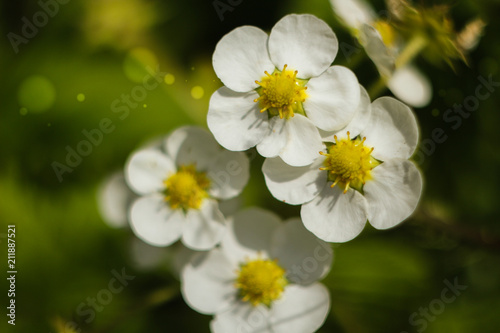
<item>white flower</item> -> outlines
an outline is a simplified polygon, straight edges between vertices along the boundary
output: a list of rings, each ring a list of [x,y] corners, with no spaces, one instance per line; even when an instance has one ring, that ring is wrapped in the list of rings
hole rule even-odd
[[[216,248],[207,253],[201,253],[186,265],[181,275],[182,294],[189,306],[201,313],[216,315],[210,326],[213,333],[232,333],[236,332],[257,333],[306,333],[316,331],[323,323],[329,310],[329,295],[327,289],[316,281],[326,275],[329,271],[332,259],[332,251],[328,244],[320,240],[306,230],[298,218],[293,218],[283,223],[274,213],[254,207],[237,213],[229,223],[227,232],[221,242],[220,248]]]
[[[430,82],[416,67],[411,64],[406,64],[402,67],[396,68],[396,61],[401,52],[403,44],[402,41],[392,27],[385,21],[379,18],[369,3],[363,0],[330,0],[332,6],[336,15],[340,18],[344,25],[350,29],[352,34],[357,37],[364,48],[367,54],[373,61],[381,75],[389,79],[387,83],[389,89],[400,99],[404,102],[415,107],[422,107],[426,105],[430,102],[432,95],[432,86]]]
[[[129,216],[132,229],[139,238],[153,246],[168,246],[180,238],[185,246],[194,250],[207,250],[219,243],[225,228],[225,219],[218,207],[217,199],[227,199],[237,196],[247,183],[249,176],[249,161],[245,154],[226,151],[218,145],[209,132],[197,127],[182,127],[173,132],[164,140],[164,149],[166,153],[152,149],[140,150],[132,155],[126,165],[125,174],[127,182],[133,191],[141,196],[132,205]]]
[[[212,95],[207,118],[208,125],[218,142],[228,150],[241,151],[256,146],[259,153],[266,157],[280,156],[286,163],[296,166],[308,165],[315,159],[317,151],[320,149],[318,128],[328,131],[339,130],[346,126],[353,117],[359,101],[359,86],[356,76],[348,69],[341,66],[330,66],[336,56],[338,49],[338,42],[335,34],[325,22],[311,15],[287,15],[273,27],[269,37],[264,31],[252,26],[239,27],[224,36],[218,43],[213,56],[213,63],[216,74],[225,85]]]
[[[415,117],[409,107],[395,99],[388,97],[383,97],[374,101],[371,106],[370,124],[363,129],[358,137],[355,131],[336,135],[334,139],[335,143],[323,150],[312,165],[298,168],[290,167],[278,158],[266,159],[263,165],[263,171],[268,188],[275,198],[293,205],[302,204],[301,215],[305,227],[321,239],[331,242],[343,242],[353,239],[362,231],[367,220],[377,229],[385,229],[393,227],[411,215],[417,206],[422,190],[422,178],[418,169],[409,159],[413,153],[418,143],[418,129]],[[358,119],[347,128],[359,128]]]

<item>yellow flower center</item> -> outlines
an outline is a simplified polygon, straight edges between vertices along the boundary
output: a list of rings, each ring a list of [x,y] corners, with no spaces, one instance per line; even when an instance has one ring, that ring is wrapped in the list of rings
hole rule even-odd
[[[358,138],[351,140],[349,131],[347,133],[347,138],[339,140],[334,136],[336,143],[329,147],[328,153],[320,152],[320,154],[326,156],[323,167],[319,169],[324,170],[328,170],[328,179],[333,182],[332,187],[338,184],[344,188],[344,194],[351,187],[360,191],[367,180],[371,179],[371,170],[381,163],[372,157],[371,154],[374,148],[364,146],[366,137],[362,139]]]
[[[377,21],[373,23],[375,28],[380,34],[385,45],[389,47],[393,47],[395,43],[396,35],[394,30],[390,24],[384,21],[380,20]]]
[[[239,290],[241,299],[246,302],[250,302],[254,306],[261,304],[269,307],[273,301],[279,298],[288,282],[285,276],[285,270],[278,265],[276,260],[264,259],[256,259],[241,265],[235,285]]]
[[[254,102],[259,102],[261,107],[261,112],[269,111],[271,116],[279,115],[280,118],[289,118],[294,116],[294,112],[298,112],[304,114],[302,104],[307,97],[305,84],[306,80],[297,79],[297,75],[298,71],[287,70],[287,65],[284,65],[282,72],[276,69],[271,75],[265,70],[266,75],[262,77],[261,81],[255,81],[260,87],[256,89],[260,97],[254,100]]]
[[[186,166],[181,166],[176,173],[169,176],[164,182],[166,189],[165,194],[165,200],[169,202],[171,208],[174,209],[182,208],[183,210],[192,209],[199,209],[204,198],[208,197],[208,193],[206,191],[210,184],[210,180],[206,177],[206,173],[197,171],[194,165],[188,165]]]

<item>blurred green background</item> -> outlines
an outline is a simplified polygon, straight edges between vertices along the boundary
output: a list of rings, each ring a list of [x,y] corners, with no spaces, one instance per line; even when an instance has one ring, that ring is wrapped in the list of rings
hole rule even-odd
[[[327,0],[294,1],[218,1],[229,6],[221,21],[212,1],[71,0],[50,9],[54,14],[35,31],[24,27],[42,8],[38,1],[4,1],[0,6],[0,73],[1,77],[0,146],[0,304],[2,308],[0,322],[1,332],[70,332],[63,323],[73,322],[80,332],[207,332],[210,318],[188,308],[177,292],[178,283],[166,262],[152,269],[140,269],[131,256],[131,232],[126,229],[113,229],[104,223],[98,212],[96,194],[101,182],[111,173],[122,168],[129,153],[146,141],[184,124],[206,125],[205,119],[210,95],[221,85],[211,66],[211,55],[218,40],[235,27],[248,24],[268,30],[283,16],[290,13],[311,13],[323,19],[333,27],[340,41],[354,45],[354,39],[337,23]],[[332,271],[324,281],[331,293],[331,312],[320,332],[498,332],[500,301],[500,148],[498,137],[500,95],[496,90],[455,129],[443,119],[444,112],[475,94],[479,75],[499,82],[500,39],[498,35],[500,4],[499,0],[453,1],[451,15],[458,29],[479,15],[488,25],[479,45],[469,56],[469,66],[456,62],[454,71],[447,66],[433,67],[419,57],[416,62],[433,83],[433,100],[427,107],[415,110],[421,129],[421,139],[431,138],[434,128],[442,128],[448,138],[419,164],[425,176],[425,187],[420,206],[414,216],[396,228],[386,231],[375,231],[367,225],[361,236],[346,244],[336,245],[335,261]],[[300,209],[275,201],[266,189],[260,169],[264,159],[257,157],[252,160],[251,181],[243,193],[242,206],[257,205],[277,211],[283,218],[297,215]],[[61,182],[54,171],[54,162],[65,164],[68,147],[74,150],[85,137],[83,131],[97,129],[106,117],[112,128],[77,165],[61,175]],[[7,324],[7,225],[16,225],[16,327]],[[87,298],[95,298],[122,269],[135,278],[91,319]],[[369,86],[379,78],[373,63],[366,58],[354,71],[363,85]],[[437,304],[446,285],[445,280],[467,286],[456,299],[441,309]],[[152,90],[141,89],[145,75],[157,72],[166,78]],[[121,98],[132,93],[140,97],[140,102],[127,105]],[[335,63],[349,66],[348,60],[340,51]],[[435,306],[427,319],[419,310]],[[9,32],[20,36],[12,47]],[[383,9],[384,1],[372,1],[376,9]],[[31,38],[22,37],[23,29]],[[43,16],[34,18],[43,23]]]

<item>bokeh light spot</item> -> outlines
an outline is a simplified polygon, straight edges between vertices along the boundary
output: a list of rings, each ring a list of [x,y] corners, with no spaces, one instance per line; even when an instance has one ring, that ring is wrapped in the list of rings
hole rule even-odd
[[[173,84],[175,81],[175,76],[172,74],[166,74],[164,78],[164,82],[169,85]]]
[[[79,93],[77,96],[77,100],[80,102],[81,102],[85,101],[85,97],[86,98],[84,94],[83,93]]]
[[[203,97],[204,93],[204,89],[200,86],[194,86],[191,90],[191,96],[195,99],[201,99]]]
[[[46,77],[38,75],[27,77],[21,84],[18,91],[18,101],[21,106],[31,112],[43,112],[52,107],[55,101],[56,93],[55,88],[51,81],[46,78]]]
[[[20,115],[24,115],[23,116],[27,114],[28,112],[28,110],[26,108],[22,107],[19,111]]]

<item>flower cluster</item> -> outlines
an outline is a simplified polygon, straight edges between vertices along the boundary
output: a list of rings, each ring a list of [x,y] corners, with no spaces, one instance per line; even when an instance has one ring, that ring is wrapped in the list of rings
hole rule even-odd
[[[210,133],[198,127],[183,127],[175,130],[165,138],[132,154],[126,164],[123,178],[130,190],[119,195],[117,209],[104,207],[103,211],[117,226],[127,217],[132,230],[142,240],[152,246],[165,247],[179,240],[191,251],[179,267],[182,295],[189,306],[200,313],[214,315],[210,328],[215,333],[251,332],[307,333],[316,331],[324,322],[330,307],[329,292],[319,281],[330,271],[333,255],[329,242],[346,242],[357,236],[368,221],[377,229],[391,228],[408,218],[416,208],[422,191],[422,176],[410,159],[418,143],[419,133],[416,118],[409,107],[392,97],[382,97],[372,101],[351,70],[341,66],[331,66],[339,49],[336,35],[326,23],[314,16],[292,14],[281,19],[268,34],[256,27],[244,26],[231,31],[220,40],[213,55],[213,67],[224,86],[212,94],[207,117]],[[268,189],[276,199],[292,205],[302,205],[300,216],[283,221],[272,212],[257,208],[247,208],[234,213],[222,214],[218,202],[239,196],[249,179],[249,160],[242,151],[254,147],[265,159],[262,169]],[[103,202],[112,202],[115,191],[102,191]],[[124,188],[123,180],[117,180],[117,187]]]

